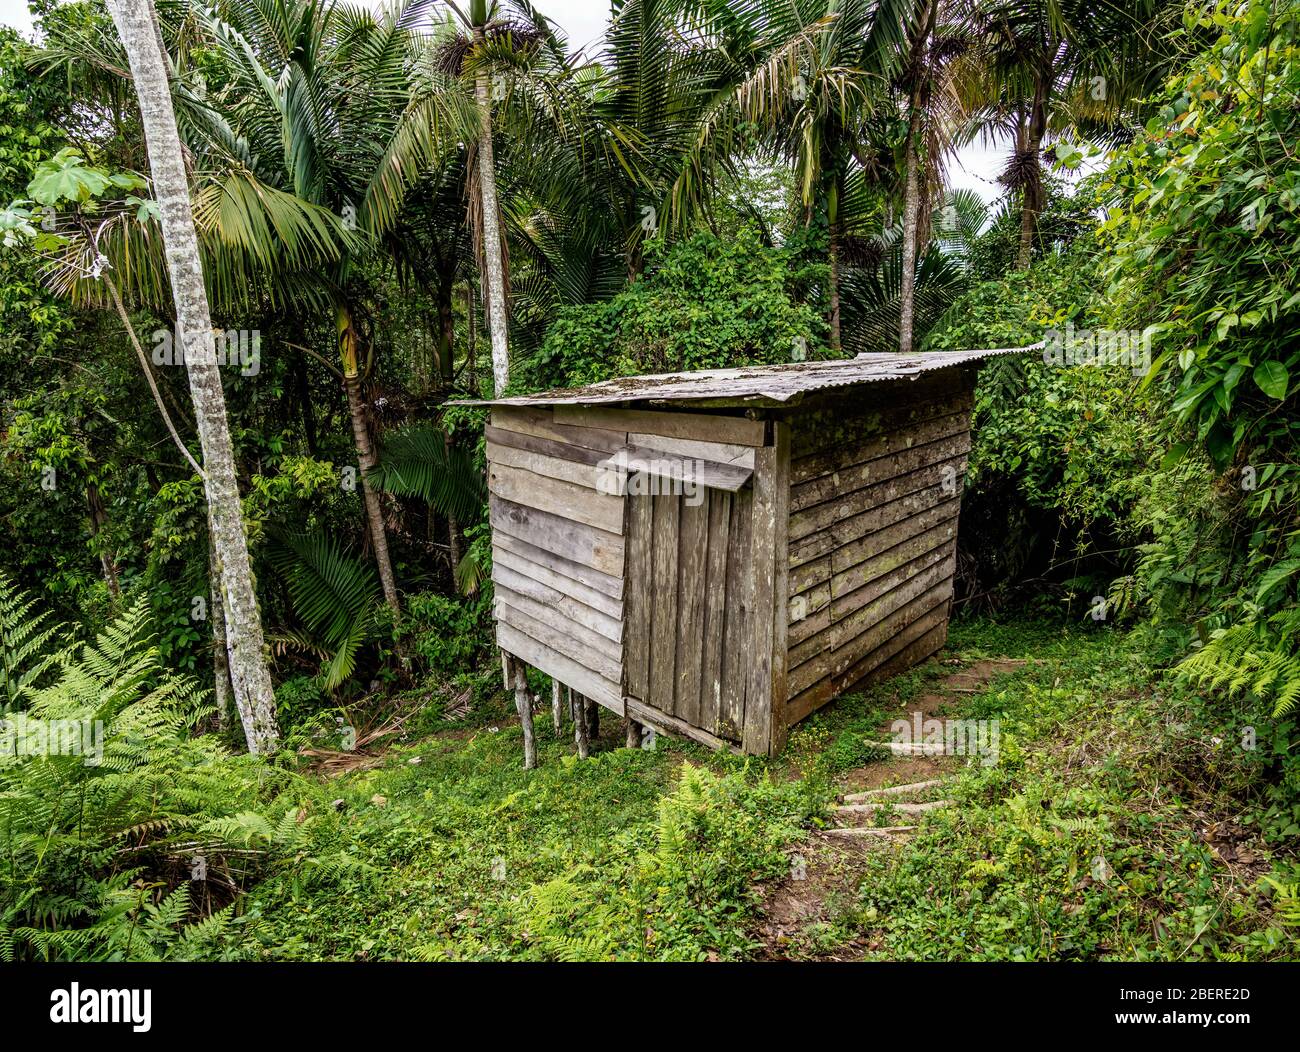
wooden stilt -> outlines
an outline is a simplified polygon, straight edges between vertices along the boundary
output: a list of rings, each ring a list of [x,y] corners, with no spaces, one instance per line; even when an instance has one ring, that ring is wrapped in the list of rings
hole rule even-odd
[[[625,719],[625,739],[626,747],[630,749],[640,749],[642,731],[641,724],[629,717]]]
[[[552,715],[554,732],[557,738],[561,736],[562,732],[562,702],[561,695],[562,687],[558,680],[552,679]]]
[[[515,701],[524,735],[524,769],[529,770],[537,768],[537,753],[532,714],[532,697],[529,691],[524,664],[516,659],[512,659],[514,682]]]
[[[577,754],[580,759],[588,759],[590,750],[585,713],[586,698],[574,691],[571,695],[571,713],[573,721]]]
[[[600,707],[598,703],[589,699],[585,699],[585,712],[588,740],[594,742],[599,738],[600,730],[599,719]]]

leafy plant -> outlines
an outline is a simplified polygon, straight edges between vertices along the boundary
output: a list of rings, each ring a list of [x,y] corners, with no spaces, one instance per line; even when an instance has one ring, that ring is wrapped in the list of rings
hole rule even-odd
[[[324,654],[323,682],[327,690],[335,690],[354,675],[358,653],[376,628],[376,613],[381,599],[377,577],[373,566],[347,553],[333,536],[320,532],[302,536],[280,535],[270,558],[286,582],[295,613],[304,626],[304,631],[282,633],[281,641]]]

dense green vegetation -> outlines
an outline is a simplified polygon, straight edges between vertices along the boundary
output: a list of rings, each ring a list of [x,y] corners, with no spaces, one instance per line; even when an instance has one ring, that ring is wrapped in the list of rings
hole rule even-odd
[[[40,42],[0,39],[0,674],[0,957],[24,959],[741,959],[769,956],[947,959],[1275,959],[1300,952],[1300,342],[1300,5],[1294,0],[1137,4],[1138,11],[1014,0],[616,1],[603,51],[576,56],[542,13],[525,4],[372,11],[326,0],[186,0],[156,6],[213,324],[234,356],[220,371],[236,483],[280,745],[252,756],[244,679],[227,665],[229,566],[217,557],[209,460],[184,361],[145,126],[122,37],[99,0],[33,2]],[[766,926],[800,856],[823,858],[835,798],[882,759],[866,742],[943,679],[938,661],[835,703],[795,729],[783,757],[749,761],[659,737],[654,750],[629,751],[611,720],[589,761],[539,723],[540,767],[520,769],[520,730],[494,647],[480,411],[448,402],[638,374],[895,351],[909,343],[926,351],[1045,344],[1044,354],[999,358],[982,371],[963,504],[954,631],[945,658],[1026,661],[949,704],[951,717],[1002,721],[1000,762],[952,766],[949,808],[928,813],[907,842],[841,862],[815,922],[775,939]],[[945,167],[979,134],[1008,147],[1003,196],[991,206],[945,185]],[[103,731],[70,751],[40,745],[54,720]]]

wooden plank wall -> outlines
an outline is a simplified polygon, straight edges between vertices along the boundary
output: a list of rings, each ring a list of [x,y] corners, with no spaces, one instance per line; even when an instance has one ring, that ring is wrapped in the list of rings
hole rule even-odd
[[[945,640],[955,564],[960,489],[969,450],[973,382],[968,373],[956,369],[907,383],[871,385],[857,393],[859,409],[849,403],[792,417],[789,522],[789,607],[786,723],[793,724],[850,687],[883,672],[901,670],[938,650]]]
[[[628,630],[627,696],[643,719],[712,745],[741,744],[747,736],[747,692],[752,691],[753,608],[755,583],[750,555],[754,516],[754,488],[747,487],[735,492],[706,489],[704,501],[693,508],[680,496],[629,497],[626,625]],[[757,706],[751,707],[750,721],[758,721]]]
[[[667,681],[661,681],[663,663],[656,663],[655,697],[696,698],[660,712],[632,712],[634,716],[670,732],[685,733],[714,745],[726,744],[709,729],[743,726],[743,699],[732,698],[724,687],[704,682],[702,652],[677,665],[678,631],[686,638],[710,638],[719,616],[704,585],[709,556],[705,541],[714,525],[746,522],[752,498],[708,489],[699,508],[684,508],[681,497],[621,498],[597,490],[597,464],[627,445],[751,468],[768,434],[768,424],[741,416],[573,407],[497,408],[486,430],[498,646],[621,715],[630,693],[633,707],[654,704],[643,692],[652,654],[668,654]],[[658,544],[676,540],[674,586],[634,590],[628,582],[656,582],[655,570],[634,573],[627,560],[643,566],[650,553],[630,550],[630,538],[655,539],[653,527],[632,528],[638,515],[661,520]],[[633,615],[639,602],[653,602],[665,608],[655,621]],[[640,625],[655,625],[656,639],[629,639],[626,635]],[[745,648],[738,644],[722,651],[739,669]],[[678,587],[686,596],[681,612],[689,621],[678,629]],[[663,546],[659,574],[670,556]],[[743,577],[739,564],[728,571]],[[743,671],[732,673],[743,684]]]
[[[596,464],[626,443],[625,433],[610,429],[568,427],[556,424],[549,410],[495,410],[486,429],[497,641],[501,648],[611,709],[622,713],[622,656],[624,571],[623,501],[596,489]]]

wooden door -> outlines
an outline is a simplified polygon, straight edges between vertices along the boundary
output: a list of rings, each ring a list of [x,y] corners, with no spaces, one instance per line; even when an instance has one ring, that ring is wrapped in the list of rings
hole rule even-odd
[[[740,745],[744,735],[754,582],[752,542],[754,489],[749,485],[735,491],[702,487],[692,498],[683,495],[627,496],[625,584],[625,689],[629,715],[642,714],[646,722],[713,745]]]

